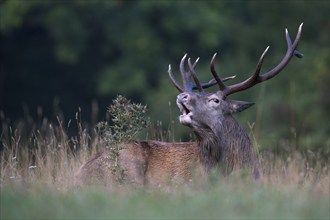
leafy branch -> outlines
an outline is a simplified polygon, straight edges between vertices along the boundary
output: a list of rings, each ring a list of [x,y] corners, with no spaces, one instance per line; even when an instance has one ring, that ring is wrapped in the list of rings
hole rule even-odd
[[[98,123],[97,128],[100,134],[101,139],[105,142],[105,146],[111,153],[110,159],[113,161],[113,165],[111,167],[111,171],[116,177],[119,182],[121,182],[125,176],[126,170],[121,168],[119,164],[119,155],[121,149],[125,148],[125,144],[122,144],[133,140],[137,135],[141,131],[146,128],[150,125],[150,120],[144,115],[147,111],[147,106],[145,105],[133,103],[124,96],[118,95],[113,101],[111,105],[108,108],[108,113],[110,113],[111,117],[112,124],[110,125],[106,122],[102,122]]]

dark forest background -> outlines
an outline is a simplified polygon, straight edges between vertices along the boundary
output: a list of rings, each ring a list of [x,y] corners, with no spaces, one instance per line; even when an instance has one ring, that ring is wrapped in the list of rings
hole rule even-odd
[[[217,68],[221,76],[238,75],[231,83],[242,81],[252,73],[261,54],[269,44],[270,49],[263,66],[263,71],[267,71],[278,63],[286,51],[285,28],[289,30],[291,37],[295,37],[299,23],[304,22],[303,33],[298,48],[304,55],[303,59],[294,58],[278,77],[229,98],[255,102],[255,106],[237,116],[240,121],[248,130],[254,122],[253,132],[261,149],[271,149],[275,151],[289,151],[293,149],[308,150],[329,155],[330,138],[329,117],[329,36],[330,24],[329,20],[330,0],[248,1],[242,0],[198,1],[150,0],[146,1],[102,0],[0,0],[0,101],[1,121],[14,125],[25,118],[30,117],[37,121],[44,116],[54,121],[59,116],[66,122],[75,119],[77,111],[81,111],[81,118],[92,127],[100,120],[105,120],[106,108],[119,93],[136,102],[148,104],[150,120],[155,124],[160,122],[164,131],[170,127],[175,130],[177,140],[186,140],[190,138],[188,129],[180,125],[176,117],[180,114],[174,102],[178,93],[171,83],[167,74],[168,64],[172,64],[175,74],[179,77],[178,65],[184,53],[188,53],[193,59],[200,57],[196,72],[202,81],[208,81],[211,77],[209,62],[214,53],[218,51]]]

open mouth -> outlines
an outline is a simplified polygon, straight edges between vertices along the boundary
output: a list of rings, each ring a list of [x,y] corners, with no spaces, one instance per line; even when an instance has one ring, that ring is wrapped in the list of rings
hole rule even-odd
[[[180,110],[183,115],[187,115],[191,112],[185,105],[181,103],[181,107]]]
[[[178,105],[179,108],[182,114],[180,115],[179,119],[181,124],[188,125],[190,125],[192,122],[192,118],[193,112],[192,114],[192,109],[188,108],[190,107],[184,104],[179,102]]]

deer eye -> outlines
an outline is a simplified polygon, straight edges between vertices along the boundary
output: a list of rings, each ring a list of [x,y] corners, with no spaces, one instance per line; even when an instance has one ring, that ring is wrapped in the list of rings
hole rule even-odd
[[[215,103],[219,103],[220,101],[220,100],[216,98],[212,98],[208,101],[213,101]]]

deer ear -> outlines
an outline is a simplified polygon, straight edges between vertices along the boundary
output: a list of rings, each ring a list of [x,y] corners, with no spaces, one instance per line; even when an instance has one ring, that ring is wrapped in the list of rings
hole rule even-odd
[[[231,100],[227,100],[228,103],[230,107],[230,109],[232,113],[239,112],[240,112],[250,107],[256,103],[254,103],[241,101]]]

